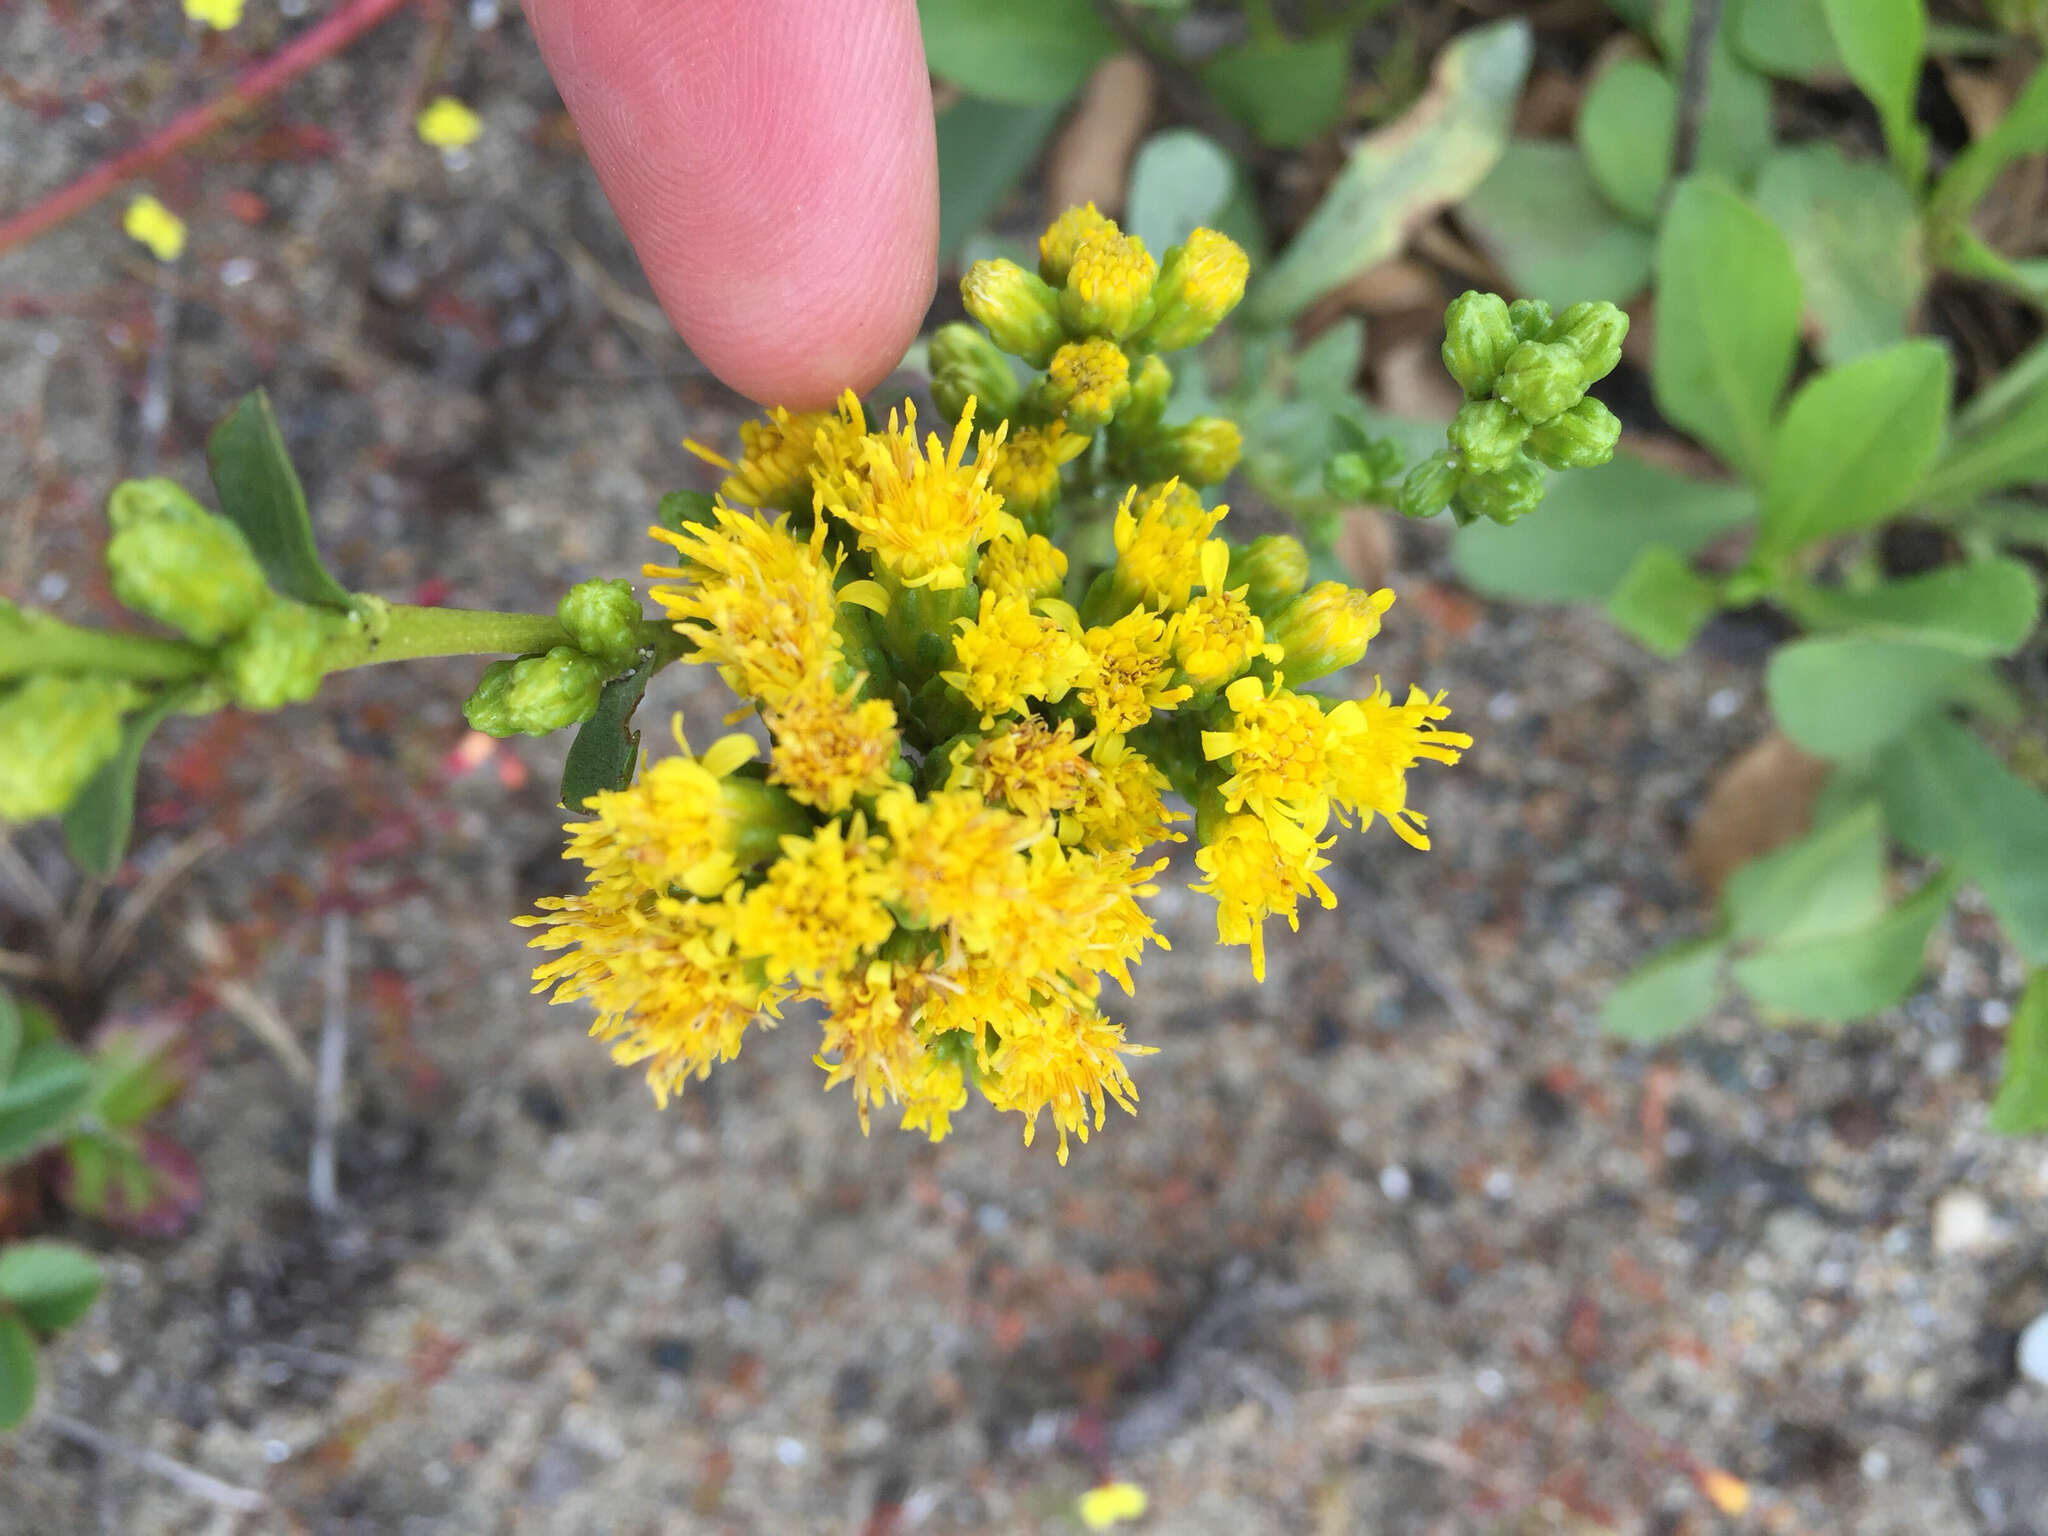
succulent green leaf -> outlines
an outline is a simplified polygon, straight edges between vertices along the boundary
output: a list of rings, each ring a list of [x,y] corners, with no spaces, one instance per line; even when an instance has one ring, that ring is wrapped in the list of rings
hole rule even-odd
[[[990,5],[984,0],[918,0],[926,55],[932,73],[974,95],[992,101],[1024,106],[1046,106],[1062,102],[1080,89],[1096,66],[1119,48],[1118,38],[1090,0],[1033,0],[1032,4]]]
[[[1610,620],[1656,654],[1669,658],[1681,654],[1719,607],[1719,588],[1695,571],[1688,560],[1667,546],[1655,545],[1640,552],[1617,587],[1608,596],[1605,607]]]
[[[61,826],[65,845],[73,861],[84,871],[104,878],[116,873],[125,857],[133,824],[136,787],[142,750],[155,729],[194,694],[192,688],[171,688],[123,721],[121,748],[87,783],[64,815]]]
[[[1990,1110],[1989,1123],[1992,1130],[2008,1136],[2048,1132],[2048,968],[2035,970],[2009,1024],[2000,1086]]]
[[[639,754],[640,734],[629,726],[651,676],[655,659],[650,652],[633,671],[604,685],[595,710],[581,725],[565,759],[559,802],[572,811],[580,810],[591,795],[625,788],[631,784]]]
[[[1811,637],[1782,646],[1773,655],[1766,670],[1766,692],[1774,714],[1792,740],[1808,750],[1833,759],[1864,758],[1909,731],[1919,719],[1945,703],[1977,696],[1992,679],[1983,660],[1968,653],[1929,643],[1852,634]]]
[[[102,1277],[99,1265],[87,1252],[71,1244],[52,1241],[28,1241],[0,1248],[0,1302],[12,1306],[39,1334],[48,1335],[73,1325],[89,1311],[101,1289]]]
[[[1722,991],[1720,976],[1727,946],[1716,936],[1674,946],[1661,952],[1615,987],[1602,1007],[1601,1024],[1606,1033],[1644,1043],[1666,1039],[1698,1023],[1715,1005]]]
[[[37,1346],[26,1322],[13,1312],[0,1308],[0,1432],[15,1428],[27,1418],[34,1405],[37,1383]]]
[[[1911,991],[1923,972],[1926,940],[1954,896],[1958,877],[1948,873],[1928,880],[1909,898],[1862,927],[1769,946],[1733,963],[1735,981],[1768,1011],[1796,1018],[1826,1022],[1850,1022],[1896,1004]]]
[[[260,389],[245,396],[207,438],[208,465],[223,513],[241,529],[275,591],[315,607],[350,608],[353,596],[328,573],[317,552],[305,493],[286,449],[266,392]]]
[[[12,1074],[0,1089],[0,1165],[17,1161],[62,1138],[71,1122],[90,1097],[92,1078],[89,1064],[81,1054],[56,1041],[31,1044],[20,1052]]]
[[[1754,191],[1755,201],[1789,241],[1819,353],[1825,362],[1841,363],[1902,339],[1930,275],[1919,211],[1911,194],[1888,167],[1869,160],[1850,160],[1834,143],[1813,142],[1777,151],[1763,166]]]
[[[1460,204],[1461,219],[1487,254],[1504,269],[1521,292],[1562,304],[1582,297],[1623,302],[1642,290],[1652,268],[1652,239],[1646,230],[1618,211],[1598,189],[1580,152],[1557,142],[1517,139],[1508,143],[1492,172]]]

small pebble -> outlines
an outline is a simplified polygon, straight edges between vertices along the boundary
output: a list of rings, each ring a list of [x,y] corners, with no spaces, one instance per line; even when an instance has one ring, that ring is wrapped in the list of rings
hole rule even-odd
[[[1510,1199],[1514,1192],[1515,1182],[1513,1173],[1506,1169],[1495,1169],[1487,1174],[1483,1184],[1484,1192],[1489,1199],[1498,1202],[1504,1202]]]
[[[1486,712],[1489,718],[1497,723],[1503,723],[1513,719],[1519,710],[1519,698],[1511,692],[1502,692],[1493,696],[1486,705]]]
[[[272,1438],[265,1441],[262,1447],[262,1454],[266,1462],[274,1465],[284,1463],[291,1455],[290,1446],[285,1440]]]
[[[1742,701],[1740,691],[1731,687],[1718,690],[1709,697],[1706,708],[1708,716],[1715,720],[1723,720],[1731,717],[1740,709]]]
[[[1864,1452],[1859,1463],[1862,1474],[1869,1481],[1881,1481],[1889,1475],[1890,1469],[1889,1457],[1881,1448],[1871,1447]]]
[[[257,262],[248,257],[234,257],[223,262],[219,271],[219,277],[223,287],[234,288],[246,285],[258,275],[259,269]]]
[[[775,1446],[775,1454],[778,1461],[785,1467],[794,1468],[802,1465],[807,1458],[807,1448],[803,1442],[793,1437],[784,1436],[778,1439]]]
[[[1980,1022],[1987,1027],[1996,1029],[2005,1027],[2011,1021],[2011,1008],[2004,1000],[1995,998],[1984,1001],[1981,1005],[1979,1011]]]
[[[1506,1383],[1503,1374],[1495,1368],[1487,1367],[1480,1370],[1474,1375],[1474,1386],[1479,1393],[1490,1400],[1499,1400],[1506,1392]]]
[[[1972,1191],[1959,1189],[1945,1192],[1935,1203],[1932,1226],[1932,1243],[1936,1254],[1951,1256],[1977,1252],[1990,1245],[1994,1235],[1991,1209],[1983,1197]]]
[[[2044,1313],[2033,1320],[2020,1334],[2016,1354],[2017,1368],[2022,1377],[2039,1384],[2048,1385],[2048,1313]]]
[[[1378,1183],[1383,1195],[1391,1201],[1398,1203],[1407,1200],[1412,1192],[1413,1184],[1410,1173],[1401,1164],[1390,1164],[1380,1172]]]

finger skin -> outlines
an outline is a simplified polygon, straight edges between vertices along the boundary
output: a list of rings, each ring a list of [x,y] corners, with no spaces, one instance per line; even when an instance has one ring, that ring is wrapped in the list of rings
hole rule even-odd
[[[525,0],[539,46],[607,193],[664,308],[699,358],[732,387],[758,401],[802,407],[826,403],[844,387],[864,392],[900,360],[928,308],[935,280],[938,178],[930,92],[913,0]]]

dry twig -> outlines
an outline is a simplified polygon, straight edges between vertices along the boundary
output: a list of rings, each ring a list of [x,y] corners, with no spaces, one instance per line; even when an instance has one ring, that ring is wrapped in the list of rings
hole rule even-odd
[[[98,1455],[124,1461],[164,1479],[188,1494],[220,1507],[246,1514],[268,1508],[268,1499],[262,1492],[232,1484],[150,1449],[130,1443],[69,1415],[52,1412],[43,1414],[39,1423],[53,1434],[84,1447]]]

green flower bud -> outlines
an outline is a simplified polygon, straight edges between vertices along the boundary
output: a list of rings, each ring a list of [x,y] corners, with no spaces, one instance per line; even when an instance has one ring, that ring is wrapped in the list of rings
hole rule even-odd
[[[1547,422],[1578,403],[1585,391],[1584,363],[1576,351],[1565,343],[1523,342],[1512,352],[1496,384],[1496,395],[1532,426]]]
[[[627,669],[640,650],[639,628],[643,612],[628,580],[595,578],[573,585],[558,603],[557,618],[578,648],[610,666],[614,672]]]
[[[494,737],[505,738],[519,733],[511,718],[508,700],[514,664],[513,660],[496,660],[487,666],[474,690],[462,706],[465,720],[472,729]]]
[[[1528,452],[1550,468],[1561,470],[1596,467],[1611,461],[1622,425],[1609,408],[1596,399],[1586,398],[1564,413],[1530,432],[1525,445]]]
[[[1236,243],[1215,230],[1199,228],[1192,232],[1185,244],[1168,249],[1153,288],[1153,314],[1133,339],[1138,345],[1160,351],[1185,349],[1205,340],[1243,297],[1249,270],[1247,254]]]
[[[1583,361],[1582,383],[1587,386],[1606,376],[1618,363],[1622,354],[1622,344],[1631,324],[1628,315],[1609,301],[1575,303],[1560,315],[1550,328],[1547,339],[1570,347]]]
[[[1504,526],[1513,523],[1539,505],[1545,492],[1546,476],[1541,466],[1523,455],[1504,468],[1488,473],[1466,475],[1457,490],[1455,505],[1467,518],[1486,517]]]
[[[542,656],[525,657],[511,663],[503,685],[503,729],[490,734],[542,735],[587,719],[595,709],[607,673],[603,664],[572,646],[556,646]],[[480,730],[489,728],[472,720]],[[484,684],[479,685],[478,694],[484,693]],[[487,668],[486,684],[491,675]]]
[[[1446,448],[1415,465],[1404,480],[1396,500],[1396,509],[1407,518],[1424,518],[1435,515],[1446,507],[1457,490],[1462,470],[1458,458]]]
[[[1167,365],[1156,355],[1145,355],[1131,379],[1129,397],[1113,423],[1112,440],[1119,443],[1136,442],[1155,430],[1161,421],[1173,386],[1173,375]]]
[[[1319,582],[1289,602],[1267,627],[1267,638],[1283,647],[1281,668],[1290,686],[1297,686],[1358,662],[1364,655],[1370,640],[1380,632],[1381,616],[1395,599],[1388,589],[1370,592],[1331,581]]]
[[[1204,416],[1158,431],[1136,454],[1137,480],[1154,482],[1177,478],[1190,487],[1214,485],[1227,478],[1242,456],[1243,438],[1238,425],[1227,418]]]
[[[205,510],[173,481],[155,479],[122,483],[109,498],[109,518],[115,530],[103,554],[114,594],[129,609],[169,625],[197,644],[213,645],[242,629],[269,598],[265,576],[239,527]]]
[[[959,422],[970,396],[977,401],[977,420],[988,427],[1015,414],[1020,398],[1020,385],[1006,356],[976,327],[955,321],[939,328],[933,335],[929,347],[932,397],[939,409],[950,421]]]
[[[986,328],[996,347],[1024,359],[1033,367],[1044,367],[1065,337],[1058,295],[1042,280],[1005,258],[975,262],[961,282],[961,292],[967,312]]]
[[[1524,341],[1549,339],[1549,329],[1552,323],[1552,310],[1547,301],[1536,299],[1519,299],[1507,306],[1511,323],[1519,339]]]
[[[1228,591],[1247,586],[1246,602],[1262,618],[1270,615],[1304,588],[1310,568],[1309,556],[1301,541],[1289,535],[1265,535],[1232,549],[1224,585]]]
[[[121,716],[141,702],[142,694],[128,681],[103,677],[37,674],[0,695],[0,820],[25,821],[63,813],[95,774],[118,753],[122,741]]]
[[[1374,475],[1365,455],[1358,452],[1343,452],[1332,456],[1324,465],[1322,481],[1325,493],[1340,501],[1356,504],[1371,500],[1381,483]]]
[[[351,621],[350,616],[284,599],[274,599],[221,651],[221,664],[235,702],[248,709],[268,710],[313,698],[324,675],[323,656],[326,647]]]
[[[1469,290],[1452,301],[1445,311],[1445,338],[1442,348],[1443,364],[1468,397],[1476,399],[1489,395],[1502,366],[1520,340],[1510,319],[1510,307],[1499,295]]]
[[[1458,411],[1448,431],[1448,440],[1469,471],[1483,473],[1502,468],[1512,462],[1531,430],[1528,422],[1499,399],[1467,400]]]
[[[1109,225],[1084,233],[1075,245],[1063,288],[1058,295],[1059,315],[1072,336],[1098,336],[1121,341],[1138,329],[1152,314],[1152,298],[1158,267],[1141,240]]]

